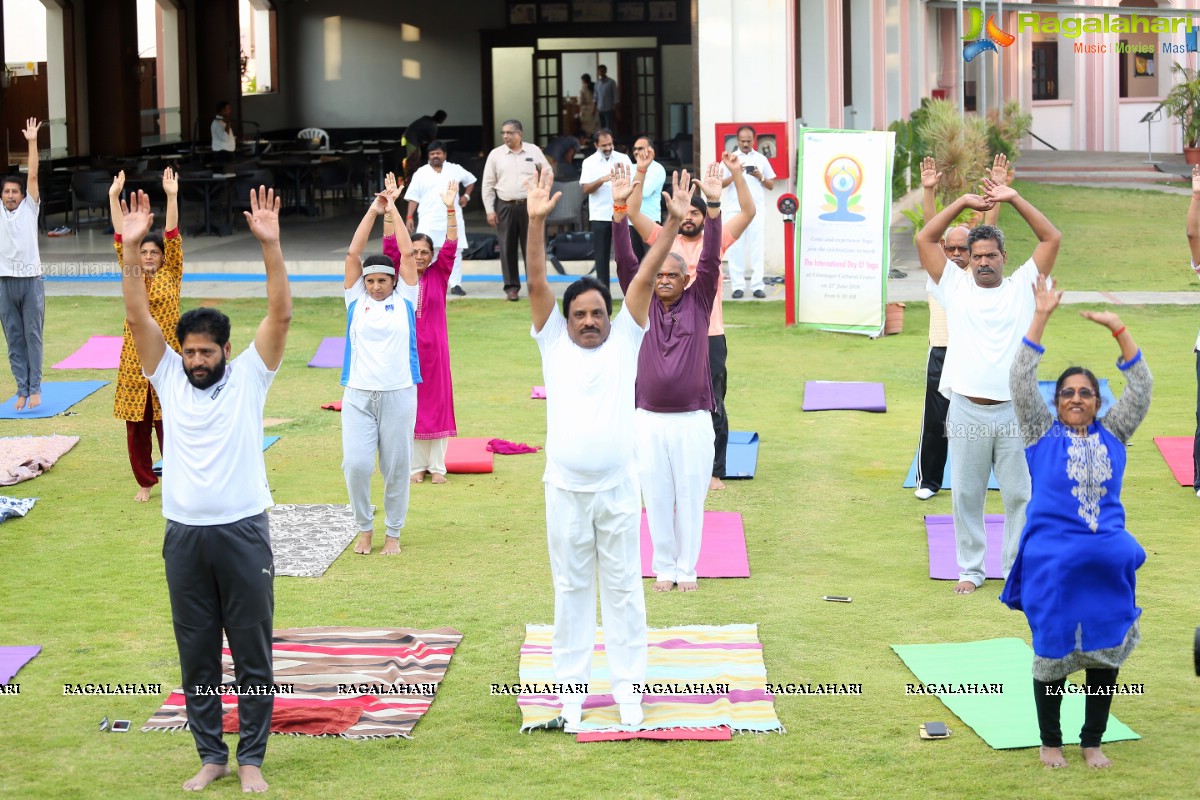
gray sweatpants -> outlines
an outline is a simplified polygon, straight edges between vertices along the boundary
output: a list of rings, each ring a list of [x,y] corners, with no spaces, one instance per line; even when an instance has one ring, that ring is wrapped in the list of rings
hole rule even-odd
[[[412,386],[401,390],[374,392],[345,388],[342,409],[343,458],[342,467],[346,480],[350,502],[359,531],[368,532],[373,530],[373,513],[370,496],[370,488],[377,454],[385,488],[384,501],[386,533],[388,537],[398,538],[405,523],[409,500],[410,461],[416,413],[417,389]]]
[[[1031,482],[1017,420],[1011,401],[988,406],[977,404],[953,392],[947,416],[947,434],[951,467],[952,501],[960,580],[980,585],[985,581],[986,534],[984,524],[984,511],[989,473],[994,470],[1000,489],[1005,511],[1005,522],[1002,555],[1002,574],[1006,579],[1016,556],[1020,537],[1025,523],[1025,510],[1031,494]]]
[[[0,318],[7,344],[10,365],[17,389],[16,394],[21,397],[41,393],[43,353],[43,328],[45,305],[43,280],[41,276],[31,277],[0,277]]]

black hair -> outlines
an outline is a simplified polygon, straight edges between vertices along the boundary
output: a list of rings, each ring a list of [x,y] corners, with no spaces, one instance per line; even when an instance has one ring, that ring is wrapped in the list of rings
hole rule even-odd
[[[192,334],[205,335],[223,349],[229,342],[231,326],[229,318],[214,307],[202,306],[185,312],[180,318],[176,326],[176,335],[181,346],[187,335]]]
[[[523,129],[522,125],[520,121],[515,119],[509,119],[502,122],[502,128],[505,126],[512,126],[516,132],[523,133]]]
[[[433,140],[426,146],[426,153],[436,150],[440,150],[444,153],[448,153],[447,147],[444,141],[440,140]]]
[[[142,245],[149,243],[156,245],[161,253],[165,254],[165,246],[163,233],[158,231],[154,231],[146,233],[142,240]]]
[[[738,136],[744,130],[750,131],[751,135],[755,137],[757,136],[755,129],[749,125],[743,125],[738,128],[737,132]]]
[[[232,108],[232,104],[227,100],[222,100],[217,102],[216,109],[216,113],[219,114],[224,107],[228,105]]]
[[[707,200],[698,192],[691,195],[691,205],[703,215],[707,216]]]
[[[436,249],[433,241],[431,237],[424,233],[415,233],[410,238],[411,242],[415,244],[418,241],[422,241],[427,242],[431,251],[436,255]]]
[[[644,133],[638,135],[634,140],[635,147],[638,140],[645,140],[648,144],[651,149],[656,149],[654,140],[652,136],[648,134]]]
[[[588,291],[598,291],[604,300],[607,313],[611,318],[612,312],[612,299],[610,289],[599,280],[591,276],[583,276],[570,285],[564,293],[562,301],[563,307],[563,315],[569,319],[571,303],[579,296]]]
[[[433,114],[433,119],[439,123],[444,122],[447,117],[447,112],[440,109]]]
[[[7,184],[12,183],[17,184],[22,194],[25,194],[25,182],[21,175],[11,174],[3,177],[3,179],[0,183],[0,187]]]
[[[581,77],[582,82],[588,85],[589,89],[594,90],[594,85],[593,81],[591,77],[588,73],[584,73]]]
[[[994,240],[1002,254],[1005,252],[1005,238],[1003,232],[997,226],[991,225],[980,225],[971,230],[967,240],[968,252],[972,252],[973,244],[978,241],[989,240]]]
[[[392,268],[394,271],[396,268],[395,263],[389,256],[382,254],[377,254],[366,257],[363,264],[364,269],[370,266],[382,264]]]
[[[1097,399],[1097,411],[1103,402],[1100,396],[1100,391],[1099,382],[1096,376],[1089,370],[1080,366],[1072,366],[1065,370],[1058,378],[1055,387],[1055,395],[1056,407],[1059,394],[1066,380],[1070,377],[1077,375],[1083,375],[1091,384]]]
[[[599,128],[593,133],[592,140],[597,146],[601,137],[605,135],[615,138],[611,129],[604,127]]]

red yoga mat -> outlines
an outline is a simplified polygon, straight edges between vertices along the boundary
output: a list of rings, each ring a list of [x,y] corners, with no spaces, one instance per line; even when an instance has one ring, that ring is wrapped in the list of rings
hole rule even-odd
[[[750,572],[741,513],[705,511],[701,547],[697,565],[697,575],[701,578],[749,578]],[[643,509],[641,520],[641,561],[643,577],[654,577],[652,569],[652,547],[646,514]]]
[[[486,449],[491,437],[483,438],[450,438],[445,459],[447,472],[453,474],[472,474],[493,473],[494,454]]]
[[[1193,449],[1194,439],[1190,437],[1155,437],[1153,441],[1159,449],[1178,483],[1182,486],[1193,486]]]
[[[667,740],[693,740],[722,741],[731,739],[731,730],[726,727],[700,729],[674,728],[639,731],[605,731],[585,732],[577,734],[576,741],[580,743],[604,741],[622,741],[636,739]]]

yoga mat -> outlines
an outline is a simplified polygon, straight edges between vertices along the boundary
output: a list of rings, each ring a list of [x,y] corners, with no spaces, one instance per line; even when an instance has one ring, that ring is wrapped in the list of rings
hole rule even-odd
[[[704,516],[701,546],[696,572],[700,578],[749,578],[750,572],[741,513],[734,512],[717,512],[705,511]],[[652,569],[652,545],[645,509],[641,516],[641,564],[643,577],[654,577]]]
[[[42,383],[41,403],[36,409],[15,411],[16,394],[0,405],[0,419],[40,419],[59,415],[110,382],[98,381],[46,381]]]
[[[318,368],[342,368],[345,351],[345,336],[327,337],[323,339],[315,354],[308,364],[309,367]]]
[[[306,577],[320,577],[345,549],[357,534],[357,528],[350,505],[318,504],[278,504],[271,509],[269,519],[271,545],[273,554],[275,576]]]
[[[270,447],[276,442],[280,440],[281,436],[270,436],[264,435],[263,440],[263,452]],[[162,475],[163,467],[162,459],[160,459],[153,464],[152,467],[153,472],[157,475]]]
[[[856,410],[882,413],[887,411],[883,383],[865,382],[806,381],[802,410],[806,412],[829,410]]]
[[[952,515],[926,515],[924,518],[926,527],[929,557],[929,574],[931,579],[942,580],[959,580],[959,570],[957,560],[954,523]],[[985,560],[985,571],[987,579],[1001,579],[1004,518],[1004,514],[985,514],[986,549]]]
[[[42,648],[39,644],[30,646],[0,646],[0,685],[6,685],[18,672],[21,668],[39,654]]]
[[[741,431],[730,431],[727,446],[725,479],[754,479],[756,470],[759,441],[758,433]]]
[[[1176,481],[1182,486],[1192,487],[1194,476],[1193,451],[1194,437],[1155,437],[1153,441],[1164,458]]]
[[[50,436],[33,436],[0,438],[0,485],[7,486],[38,477],[51,467],[79,441],[79,437],[58,435]]]
[[[303,709],[304,730],[323,722],[328,729],[338,729],[339,709],[351,707],[362,709],[358,721],[336,735],[350,739],[409,737],[414,726],[431,705],[462,634],[451,628],[428,630],[394,628],[316,627],[275,630],[272,647],[275,684],[292,684],[294,692],[275,696],[275,710]],[[142,731],[181,731],[188,722],[182,690],[177,688],[143,726]],[[226,642],[222,654],[223,684],[234,683],[233,662]],[[237,697],[226,693],[222,696],[223,714],[237,708]]]
[[[342,408],[342,400],[330,402],[321,406],[322,409],[335,411],[336,412],[341,412]]]
[[[718,741],[731,740],[732,732],[727,728],[718,728],[694,730],[682,728],[667,729],[644,731],[605,731],[585,732],[577,734],[576,741],[582,743],[604,741],[622,741],[636,739],[659,740],[695,740]]]
[[[1099,381],[1102,403],[1096,418],[1103,418],[1117,401],[1110,387],[1107,379],[1100,377]],[[1039,381],[1039,392],[1053,415],[1057,416],[1057,407],[1054,394],[1056,381]]]
[[[948,684],[945,688],[958,688],[960,684],[1002,685],[1002,694],[960,694],[944,692],[937,695],[944,705],[994,749],[1039,747],[1040,741],[1032,683],[1033,650],[1022,640],[1013,637],[970,642],[917,645],[892,645],[892,648],[922,684]],[[1078,744],[1084,713],[1084,697],[1080,694],[1065,694],[1061,709],[1061,726],[1064,744]],[[1103,742],[1139,739],[1138,735],[1110,714]]]
[[[903,484],[903,488],[915,488],[917,485],[916,473],[917,469],[917,454],[914,454],[912,463]],[[941,490],[947,490],[952,489],[951,482],[951,472],[949,454],[948,454],[941,485]],[[993,471],[989,474],[988,489],[993,490],[998,490],[998,484]]]
[[[544,386],[533,386],[531,392],[531,399],[546,399],[546,391]]]
[[[449,439],[445,460],[447,472],[451,474],[480,474],[493,472],[494,454],[486,448],[490,438],[453,437]]]
[[[767,675],[755,624],[717,626],[683,626],[648,630],[647,684],[726,684],[727,691],[711,694],[669,694],[671,687],[663,687],[663,693],[643,695],[644,720],[637,730],[716,729],[763,732],[784,730],[773,708],[774,696],[766,692]],[[602,630],[598,630],[587,699],[578,732],[605,730],[635,731],[619,724],[619,711],[610,693],[609,675]],[[551,658],[552,626],[526,625],[526,638],[520,650],[519,677],[521,685],[536,689],[555,682]],[[562,727],[561,706],[556,694],[520,693],[517,702],[522,715],[521,730]]]
[[[62,361],[52,366],[53,369],[117,369],[119,365],[123,339],[119,336],[92,336],[79,349]]]

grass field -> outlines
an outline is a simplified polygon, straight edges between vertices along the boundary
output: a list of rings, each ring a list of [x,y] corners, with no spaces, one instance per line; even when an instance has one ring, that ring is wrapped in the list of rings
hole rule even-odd
[[[415,487],[400,559],[343,554],[321,579],[277,578],[275,627],[320,625],[453,626],[466,634],[433,707],[409,739],[365,742],[278,736],[271,739],[264,771],[275,798],[352,797],[874,797],[1175,798],[1195,795],[1200,682],[1192,674],[1191,639],[1200,614],[1194,583],[1200,556],[1195,545],[1197,498],[1174,483],[1151,438],[1193,432],[1195,309],[1183,307],[1121,308],[1122,317],[1144,349],[1156,379],[1152,409],[1130,448],[1124,496],[1130,528],[1149,553],[1139,581],[1143,641],[1118,680],[1146,684],[1145,696],[1117,698],[1113,712],[1145,738],[1106,746],[1115,768],[1088,772],[1073,747],[1067,771],[1044,770],[1034,750],[993,751],[931,697],[904,696],[913,677],[887,645],[1016,636],[1029,640],[1024,617],[998,604],[999,581],[963,599],[928,577],[922,514],[951,512],[947,493],[921,504],[899,486],[916,446],[924,386],[927,309],[909,303],[904,334],[881,340],[783,329],[781,304],[728,304],[729,410],[732,426],[762,436],[758,477],[709,495],[708,508],[743,513],[753,576],[748,580],[703,581],[699,594],[647,594],[649,625],[758,623],[770,681],[863,683],[863,696],[785,697],[775,703],[787,734],[739,735],[729,742],[579,744],[563,733],[517,734],[520,718],[514,698],[490,696],[490,683],[515,680],[524,625],[553,619],[541,480],[544,455],[498,457],[493,475],[451,476],[449,485]],[[190,734],[136,733],[162,697],[64,697],[64,682],[157,682],[174,688],[179,676],[160,551],[163,526],[157,489],[149,506],[135,505],[121,423],[111,418],[112,385],[77,405],[78,416],[0,424],[0,435],[75,434],[83,438],[47,475],[5,491],[40,499],[28,517],[1,525],[0,644],[42,644],[44,652],[19,673],[20,695],[0,697],[0,798],[173,797],[198,764]],[[345,503],[338,416],[318,407],[341,396],[336,371],[304,367],[322,337],[340,333],[344,313],[338,300],[298,300],[285,363],[269,395],[265,415],[290,420],[269,430],[283,437],[265,456],[275,501],[282,503]],[[528,399],[530,385],[543,383],[525,304],[467,301],[451,303],[450,324],[459,432],[542,444],[546,407]],[[92,334],[119,333],[123,310],[113,298],[52,298],[46,316],[47,366],[65,357]],[[1043,378],[1081,362],[1120,386],[1111,337],[1066,307],[1051,322]],[[805,379],[884,381],[889,412],[800,414]],[[1146,250],[1115,235],[1122,222],[1108,220],[1109,238],[1079,270],[1141,273],[1112,254]],[[263,310],[261,300],[221,302],[233,319],[235,353],[246,345]],[[943,742],[920,742],[916,727],[925,720],[946,720],[956,735]],[[119,735],[95,732],[101,716],[133,719],[135,732]],[[228,796],[239,790],[232,779],[209,787],[208,795]],[[47,373],[51,380],[95,378],[93,372]],[[821,602],[824,594],[852,595],[850,605]],[[987,510],[1001,512],[996,492]]]

